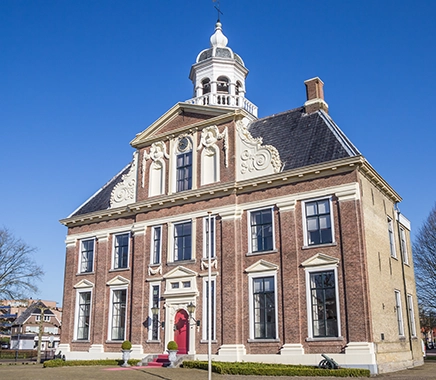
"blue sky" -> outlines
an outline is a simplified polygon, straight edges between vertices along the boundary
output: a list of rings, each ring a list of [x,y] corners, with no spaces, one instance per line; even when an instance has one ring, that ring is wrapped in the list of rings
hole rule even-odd
[[[0,113],[1,148],[0,226],[5,226],[31,246],[37,247],[36,259],[43,265],[46,274],[35,297],[62,302],[66,228],[57,221],[66,217],[130,161],[133,151],[129,144],[132,139],[176,103],[192,98],[193,88],[188,76],[190,68],[200,51],[208,46],[217,16],[212,0],[160,1],[114,0],[1,0],[0,5]],[[403,198],[400,209],[411,220],[415,234],[435,203],[435,168],[434,161],[436,83],[435,68],[436,3],[432,1],[361,1],[221,0],[223,30],[231,48],[243,58],[250,72],[246,82],[247,98],[258,106],[260,117],[301,106],[305,100],[304,80],[318,76],[325,82],[325,96],[331,116],[375,168]]]

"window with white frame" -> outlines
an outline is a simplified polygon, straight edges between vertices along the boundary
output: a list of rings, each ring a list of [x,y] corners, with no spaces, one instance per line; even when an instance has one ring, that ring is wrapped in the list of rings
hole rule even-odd
[[[404,228],[400,227],[400,246],[404,264],[408,265],[409,263],[407,245],[406,234]]]
[[[274,242],[273,219],[273,211],[271,207],[266,209],[249,211],[250,244],[250,251],[253,253],[257,253],[261,252],[270,251],[274,249]]]
[[[47,315],[44,315],[44,321],[46,322],[50,322],[51,317]]]
[[[154,264],[160,264],[161,262],[161,255],[162,233],[162,228],[161,226],[157,226],[152,228],[152,235],[151,256],[151,263]]]
[[[191,260],[192,256],[192,223],[193,222],[189,221],[174,224],[174,261]]]
[[[114,263],[113,268],[116,269],[127,268],[128,266],[129,245],[130,235],[128,232],[123,234],[119,234],[114,236]]]
[[[305,244],[309,246],[312,245],[328,244],[333,242],[332,216],[331,213],[331,200],[329,199],[323,199],[304,202],[305,228],[306,233],[305,240]]]
[[[77,292],[76,324],[76,340],[89,340],[90,326],[91,302],[91,291]]]
[[[204,278],[203,285],[203,320],[202,324],[203,328],[202,335],[203,340],[208,340],[209,318],[209,304],[208,299],[209,295],[208,290],[209,292],[209,282],[207,278]],[[216,340],[216,296],[215,292],[216,282],[214,277],[211,280],[211,340]]]
[[[395,241],[394,230],[393,221],[392,219],[388,217],[387,220],[388,228],[388,232],[390,247],[390,253],[393,258],[397,258],[395,246]]]
[[[259,277],[251,277],[251,303],[250,307],[251,337],[254,339],[277,339],[277,310],[276,305],[277,301],[275,287],[276,289],[276,282],[275,275],[271,276]]]
[[[152,307],[153,308],[158,308],[159,310],[157,314],[156,315],[151,313],[151,324],[149,332],[149,339],[155,341],[159,340],[159,318],[160,310],[159,306],[160,292],[160,287],[157,283],[157,285],[151,285],[150,292],[151,290],[150,299],[151,300],[150,307],[150,311]]]
[[[410,332],[412,337],[416,337],[416,328],[414,311],[413,302],[413,296],[409,294],[407,296],[408,307],[410,326]]]
[[[127,289],[113,289],[111,293],[110,322],[110,340],[116,341],[125,339],[126,319],[126,311],[127,293]]]
[[[211,249],[210,247],[211,254],[211,258],[214,258],[215,256],[215,216],[211,216],[209,221],[209,217],[205,217],[203,220],[204,230],[203,228],[204,234],[203,233],[204,238],[204,242],[203,246],[204,248],[203,257],[208,259],[209,255],[209,240],[211,243]]]
[[[339,336],[339,319],[336,271],[335,269],[325,270],[307,272],[309,298],[308,302],[309,314],[309,337],[314,338],[326,338]]]
[[[395,291],[395,306],[397,319],[398,329],[399,336],[404,336],[404,328],[402,311],[401,302],[401,296],[400,291],[396,290]]]
[[[192,189],[192,157],[193,159],[191,143],[187,136],[179,138],[177,146],[176,163],[176,191],[178,192]]]
[[[81,243],[80,261],[79,266],[79,272],[82,273],[86,273],[91,272],[93,271],[94,249],[94,239],[90,239],[86,240],[82,240]]]

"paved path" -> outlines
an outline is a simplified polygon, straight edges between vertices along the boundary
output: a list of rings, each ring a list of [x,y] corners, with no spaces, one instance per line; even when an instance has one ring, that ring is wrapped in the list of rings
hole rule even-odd
[[[76,367],[44,368],[40,365],[33,364],[23,365],[8,365],[4,364],[0,366],[0,379],[11,380],[101,380],[207,380],[208,375],[206,371],[200,370],[176,368],[177,369],[140,367],[125,369],[120,367],[116,368],[110,367]],[[377,379],[398,380],[425,380],[436,379],[436,361],[426,362],[424,366],[403,371],[376,376]],[[286,377],[236,376],[212,374],[212,380],[308,380],[308,377]],[[331,377],[317,377],[316,380],[324,380],[341,379]],[[348,378],[351,379],[361,380],[369,378]]]

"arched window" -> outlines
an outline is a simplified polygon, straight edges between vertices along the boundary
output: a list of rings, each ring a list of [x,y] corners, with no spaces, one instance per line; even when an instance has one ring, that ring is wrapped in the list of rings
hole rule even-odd
[[[237,81],[236,84],[236,95],[242,95],[243,91],[243,87],[241,82],[239,81]]]
[[[208,78],[204,78],[201,83],[202,85],[203,91],[203,95],[209,93],[210,93],[211,89],[210,84],[210,79]]]
[[[217,80],[217,91],[220,93],[229,93],[229,79],[223,76],[219,76]]]

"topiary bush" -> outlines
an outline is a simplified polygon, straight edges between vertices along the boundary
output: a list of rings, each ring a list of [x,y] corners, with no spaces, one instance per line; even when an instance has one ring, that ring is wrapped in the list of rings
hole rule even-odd
[[[167,345],[167,349],[171,351],[175,351],[178,350],[178,346],[176,342],[174,341],[169,341]]]
[[[127,340],[125,340],[122,344],[121,348],[123,349],[121,350],[131,350],[132,346],[131,342]]]

